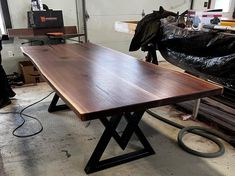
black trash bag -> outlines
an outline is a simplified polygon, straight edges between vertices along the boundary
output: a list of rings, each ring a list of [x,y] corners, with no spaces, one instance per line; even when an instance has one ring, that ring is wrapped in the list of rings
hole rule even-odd
[[[235,53],[235,35],[227,34],[219,32],[215,32],[193,31],[188,31],[190,30],[180,28],[175,25],[168,23],[164,23],[164,20],[162,20],[162,24],[161,26],[162,32],[160,45],[163,47],[167,47],[174,51],[181,52],[186,54],[205,57],[208,56],[217,57],[224,56]]]
[[[159,50],[163,57],[169,62],[191,73],[199,76],[206,79],[209,79],[230,88],[235,89],[235,35],[228,34],[219,32],[189,31],[189,30],[180,28],[172,24],[166,22],[166,20],[162,20],[162,24],[161,27],[162,31],[161,40],[158,44],[159,46]]]
[[[137,26],[136,32],[132,40],[130,47],[130,51],[134,51],[139,49],[141,47],[148,46],[149,44],[159,46],[155,48],[158,49],[164,58],[171,63],[193,74],[201,77],[207,79],[209,79],[229,88],[235,89],[235,35],[219,32],[215,32],[211,31],[207,32],[201,31],[192,31],[178,27],[177,23],[168,21],[166,17],[167,17],[173,13],[175,17],[175,13],[166,11],[162,8],[166,13],[162,13],[161,10],[148,15],[139,22]],[[161,24],[159,27],[159,22]]]
[[[212,57],[210,56],[206,57],[202,57],[190,55],[183,53],[174,51],[169,48],[165,47],[167,48],[161,48],[160,51],[163,57],[169,62],[187,71],[188,72],[205,79],[208,79],[221,84],[222,85],[226,87],[231,88],[235,90],[235,52],[234,54],[218,57]]]

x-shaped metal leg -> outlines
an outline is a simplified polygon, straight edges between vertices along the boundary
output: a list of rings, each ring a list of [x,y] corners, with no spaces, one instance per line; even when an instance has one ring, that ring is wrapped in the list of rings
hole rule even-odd
[[[59,97],[55,92],[55,94],[50,105],[48,109],[48,112],[53,112],[63,110],[69,109],[70,108],[66,105],[65,104],[61,105],[57,105],[58,99],[59,101]]]
[[[100,119],[103,125],[106,127],[104,132],[99,141],[92,155],[89,160],[85,169],[85,171],[87,174],[101,170],[121,164],[134,160],[151,155],[155,153],[151,146],[142,132],[138,126],[138,124],[140,121],[144,112],[145,111],[139,111],[141,112],[127,113],[123,113],[118,115],[112,116],[110,120],[106,118],[102,118]],[[134,132],[144,147],[143,149],[125,154],[114,157],[100,161],[101,158],[108,144],[112,137],[113,137],[122,149],[124,150],[127,146],[133,134]],[[124,115],[127,121],[127,125],[122,135],[120,136],[116,131],[116,129],[120,121]]]
[[[127,113],[121,113],[117,115],[112,116],[109,120],[106,118],[100,118],[101,122],[105,126],[105,130],[98,143],[88,162],[86,168],[85,166],[85,171],[87,174],[101,170],[121,164],[144,157],[151,155],[155,153],[151,146],[142,132],[138,125],[145,111],[137,111],[139,112]],[[143,146],[143,149],[132,152],[114,157],[100,161],[101,158],[112,136],[122,149],[125,150],[134,132]],[[61,110],[69,109],[68,105],[56,105],[59,99],[59,95],[55,94],[50,105],[48,109],[49,112],[53,112]],[[121,136],[117,133],[116,129],[121,120],[121,118],[124,116],[127,122],[127,125],[123,132]]]

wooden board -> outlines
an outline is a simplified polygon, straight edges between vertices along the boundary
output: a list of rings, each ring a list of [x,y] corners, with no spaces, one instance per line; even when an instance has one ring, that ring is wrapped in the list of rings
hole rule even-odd
[[[143,110],[149,108],[190,100],[222,93],[222,87],[207,82],[187,74],[162,68],[158,66],[138,60],[132,57],[116,51],[89,43],[83,44],[68,44],[45,46],[29,46],[21,47],[23,53],[31,59],[41,73],[54,89],[73,110],[80,116],[82,120],[88,120],[112,115],[119,112]]]
[[[115,31],[120,32],[134,34],[135,32],[135,31],[138,21],[116,21],[115,24]]]
[[[226,136],[226,141],[233,145],[235,148],[235,109],[232,108],[209,98],[203,98],[200,105],[198,118],[197,119],[201,121],[205,122],[211,126],[218,129],[219,130]],[[176,107],[180,109],[189,113],[191,113],[193,109],[195,101],[186,101],[188,102],[184,102],[176,104]]]
[[[76,26],[66,26],[62,28],[48,28],[38,29],[28,28],[12,29],[8,29],[8,33],[9,37],[18,37],[22,38],[27,37],[44,36],[45,36],[46,33],[53,32],[62,32],[66,35],[73,35],[78,33]]]

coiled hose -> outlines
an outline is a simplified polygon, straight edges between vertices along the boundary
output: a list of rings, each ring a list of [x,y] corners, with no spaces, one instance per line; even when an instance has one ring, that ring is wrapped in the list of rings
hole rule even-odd
[[[207,158],[211,158],[218,157],[224,154],[225,150],[224,146],[216,137],[223,139],[223,136],[215,131],[210,129],[203,128],[198,126],[192,126],[186,127],[184,126],[169,120],[158,115],[150,110],[146,110],[147,113],[152,116],[164,122],[177,128],[181,129],[179,133],[177,138],[178,144],[181,148],[191,154],[198,156]],[[217,144],[219,148],[218,151],[211,153],[205,153],[199,152],[190,148],[184,144],[183,140],[182,140],[185,134],[187,134],[187,132],[195,134],[206,138],[212,141]]]

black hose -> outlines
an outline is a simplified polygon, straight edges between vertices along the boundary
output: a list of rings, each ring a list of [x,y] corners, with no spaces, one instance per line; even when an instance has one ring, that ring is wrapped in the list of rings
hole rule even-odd
[[[147,113],[156,118],[164,122],[177,128],[181,129],[178,135],[177,141],[178,139],[178,145],[184,150],[191,154],[198,156],[207,158],[211,158],[218,157],[224,154],[225,150],[224,146],[216,137],[223,139],[223,136],[213,130],[204,128],[197,126],[184,127],[184,126],[169,120],[165,118],[161,117],[155,113],[149,110],[146,110]],[[218,145],[219,149],[218,151],[211,153],[205,153],[199,152],[190,148],[184,144],[183,139],[184,135],[188,133],[187,132],[195,134],[206,138],[212,141],[216,144]]]

